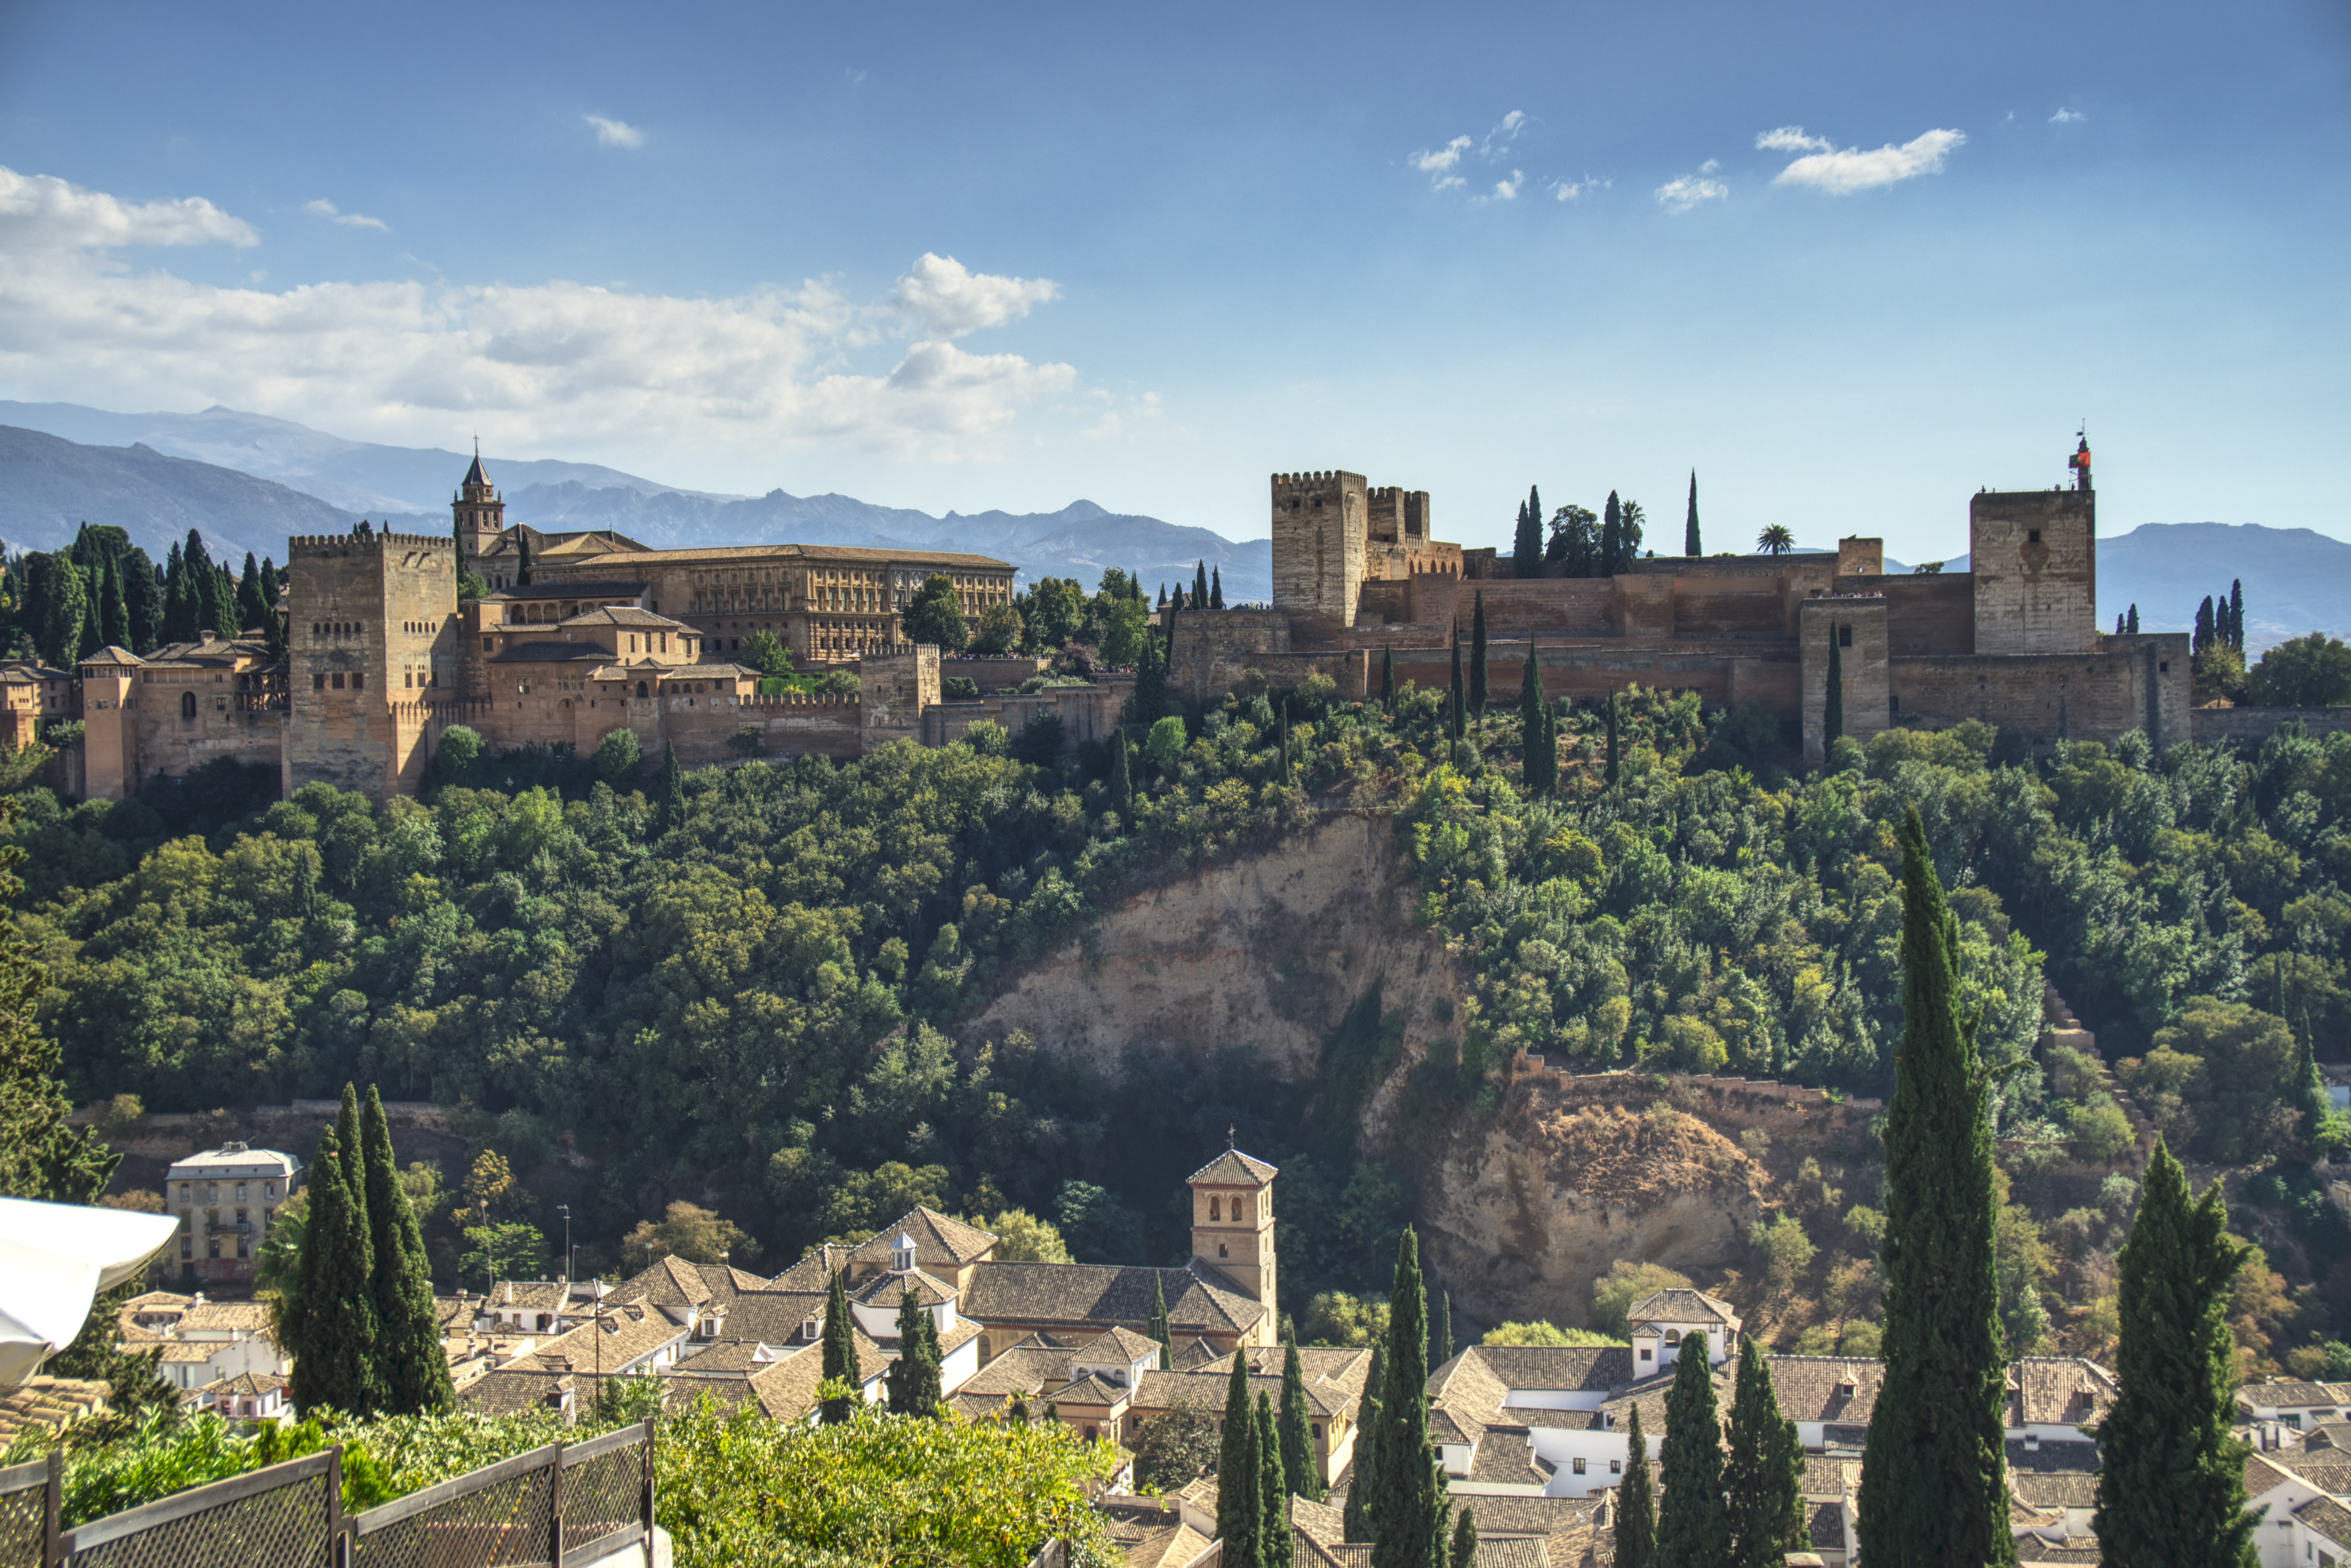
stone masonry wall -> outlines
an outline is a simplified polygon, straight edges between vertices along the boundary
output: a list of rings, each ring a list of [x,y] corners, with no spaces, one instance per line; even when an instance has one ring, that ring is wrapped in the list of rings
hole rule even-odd
[[[1843,736],[1864,742],[1888,727],[1891,711],[1886,601],[1874,594],[1806,600],[1802,606],[1800,644],[1802,673],[1802,747],[1806,765],[1818,767],[1826,754],[1826,704],[1830,639],[1837,641],[1843,691]]]
[[[1286,611],[1335,631],[1353,624],[1364,572],[1367,486],[1364,476],[1340,471],[1273,475],[1271,487],[1273,601]]]
[[[1970,498],[1970,572],[1974,589],[1975,653],[1990,654],[2044,654],[2090,652],[2096,637],[2094,496],[2087,491],[1980,493]]]

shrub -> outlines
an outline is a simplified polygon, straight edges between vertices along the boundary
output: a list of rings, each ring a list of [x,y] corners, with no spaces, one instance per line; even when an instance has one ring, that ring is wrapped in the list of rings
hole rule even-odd
[[[1490,1346],[1564,1347],[1615,1345],[1625,1343],[1598,1332],[1583,1329],[1564,1329],[1547,1322],[1506,1322],[1489,1331],[1479,1343]]]
[[[616,789],[624,788],[643,768],[643,753],[639,741],[632,730],[622,727],[610,732],[601,738],[593,753],[592,765],[598,777]]]
[[[976,679],[970,676],[955,675],[944,677],[941,684],[942,701],[964,701],[977,700],[981,694]]]
[[[2085,1159],[2097,1164],[2112,1159],[2132,1145],[2133,1131],[2126,1116],[2111,1098],[2103,1095],[2073,1117],[2072,1136],[2075,1148]]]
[[[1619,1259],[1593,1286],[1593,1326],[1621,1343],[1630,1337],[1626,1316],[1633,1304],[1662,1290],[1689,1288],[1692,1282],[1689,1277],[1658,1264]]]

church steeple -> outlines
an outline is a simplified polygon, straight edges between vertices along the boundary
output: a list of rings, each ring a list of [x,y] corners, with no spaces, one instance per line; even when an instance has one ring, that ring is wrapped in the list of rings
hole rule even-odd
[[[504,530],[504,502],[488,480],[480,457],[477,439],[474,457],[452,504],[456,534],[465,540],[468,556],[477,559],[496,547]]]

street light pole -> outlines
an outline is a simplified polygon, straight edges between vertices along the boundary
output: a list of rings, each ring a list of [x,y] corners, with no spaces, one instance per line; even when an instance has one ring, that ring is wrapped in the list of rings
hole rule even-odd
[[[564,1223],[566,1240],[566,1266],[564,1275],[567,1284],[571,1280],[574,1261],[571,1242],[571,1214],[569,1205],[558,1205],[558,1211]]]

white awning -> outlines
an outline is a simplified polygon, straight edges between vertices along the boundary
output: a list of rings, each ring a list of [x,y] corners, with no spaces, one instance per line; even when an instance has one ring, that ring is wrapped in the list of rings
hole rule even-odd
[[[81,1331],[96,1295],[133,1277],[152,1256],[169,1242],[179,1222],[169,1216],[0,1197],[0,1387],[19,1385]]]

